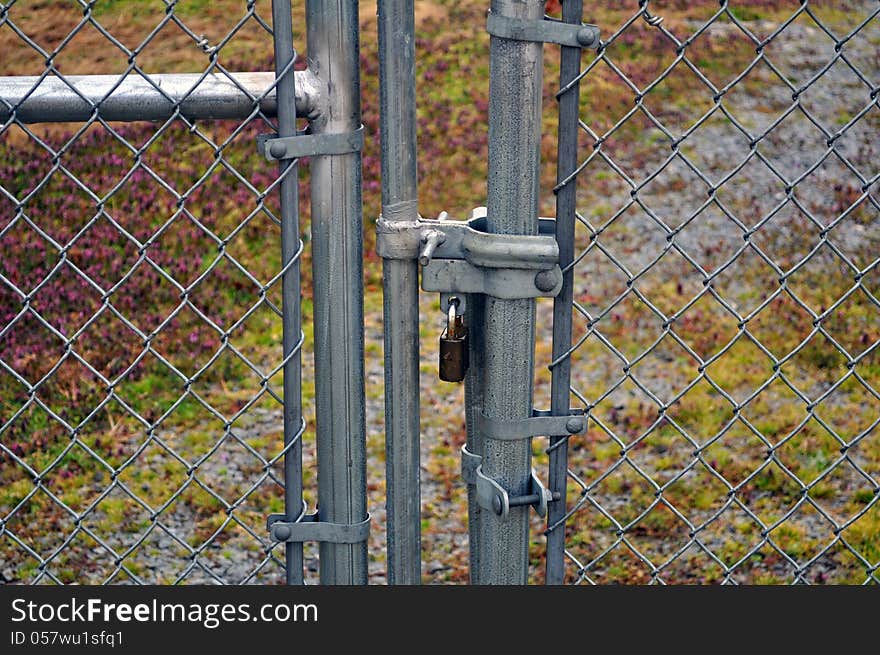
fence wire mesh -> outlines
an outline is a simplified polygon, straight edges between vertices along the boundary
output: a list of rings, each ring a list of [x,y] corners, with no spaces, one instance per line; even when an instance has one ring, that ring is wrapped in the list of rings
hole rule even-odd
[[[583,3],[587,22],[602,18],[603,43],[597,53],[583,54],[580,125],[566,137],[579,140],[580,166],[563,184],[578,185],[571,350],[572,400],[589,413],[589,432],[569,439],[568,514],[548,531],[565,530],[566,582],[877,583],[880,563],[880,303],[878,169],[880,4],[875,1],[821,2],[685,2]]]
[[[564,529],[566,569],[569,582],[877,582],[880,563],[880,397],[877,161],[880,7],[876,1],[628,1],[586,4],[584,19],[601,24],[604,42],[596,56],[585,54],[581,85],[580,165],[568,182],[578,187],[572,350],[572,398],[591,418],[587,435],[570,439],[568,509]],[[93,114],[78,124],[30,125],[8,104],[0,103],[0,572],[4,582],[281,582],[284,552],[267,541],[265,514],[282,511],[281,274],[310,257],[307,249],[282,266],[276,169],[255,155],[254,136],[275,129],[251,90],[253,108],[244,120],[208,121],[186,118],[178,106],[167,121],[120,124]],[[272,70],[270,2],[50,2],[31,7],[20,1],[0,3],[0,75],[34,75],[71,86],[71,75],[102,73],[156,80],[155,73],[212,74],[236,84],[232,70]],[[484,92],[464,111],[431,110],[427,134],[437,136],[481,107]],[[455,6],[457,20],[483,26],[466,6]],[[541,321],[539,354],[545,354],[550,322]],[[426,187],[448,186],[445,175],[424,176]],[[301,41],[302,10],[295,6],[295,36]],[[306,495],[314,472],[306,450]]]
[[[281,273],[300,264],[302,250],[281,266],[277,168],[256,156],[255,135],[275,129],[258,96],[237,84],[231,70],[273,70],[270,2],[187,3],[174,1],[146,3],[96,2],[0,3],[0,75],[39,75],[35,85],[52,78],[73,89],[69,75],[101,73],[146,80],[163,94],[154,73],[196,73],[199,81],[212,74],[237,86],[253,106],[242,120],[204,121],[185,118],[177,101],[168,120],[120,124],[103,120],[94,101],[90,118],[79,124],[26,125],[16,113],[17,105],[0,106],[0,457],[0,573],[4,582],[63,583],[282,582],[285,551],[269,542],[264,520],[269,511],[282,512],[283,478],[281,311]],[[295,36],[303,33],[300,7]]]

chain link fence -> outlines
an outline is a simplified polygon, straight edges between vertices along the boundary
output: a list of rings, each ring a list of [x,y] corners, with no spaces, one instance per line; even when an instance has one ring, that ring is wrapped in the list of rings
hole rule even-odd
[[[549,525],[548,535],[564,533],[564,546],[547,554],[551,562],[563,559],[566,583],[861,583],[880,582],[880,394],[880,303],[878,174],[880,5],[876,2],[642,2],[584,3],[584,19],[601,6],[603,41],[597,53],[585,53],[578,74],[563,82],[559,98],[580,82],[579,124],[562,125],[561,140],[578,140],[577,168],[562,171],[557,191],[577,186],[572,334],[556,334],[571,345],[550,367],[571,366],[571,399],[589,415],[588,433],[568,439],[568,500],[565,515]]]
[[[256,154],[255,135],[274,131],[274,74],[239,75],[238,70],[272,70],[272,9],[269,2],[184,3],[173,1],[147,3],[102,2],[0,3],[0,75],[18,76],[18,99],[0,104],[0,574],[5,582],[64,583],[278,582],[284,580],[284,550],[269,540],[264,521],[269,511],[283,512],[283,456],[299,443],[305,424],[284,447],[282,416],[282,366],[298,355],[302,339],[285,359],[282,355],[281,280],[304,259],[302,244],[282,260],[278,170]],[[59,120],[55,109],[76,122],[30,125],[34,121]],[[99,87],[76,75],[104,73]],[[297,39],[304,35],[302,10],[294,21]],[[223,90],[221,101],[204,96],[205,90]]]
[[[549,510],[547,562],[567,582],[863,583],[880,581],[880,440],[878,163],[880,5],[875,1],[630,1],[583,4],[583,18],[601,25],[600,50],[580,54],[556,94],[562,104],[579,88],[572,121],[560,119],[560,147],[574,146],[575,161],[562,167],[556,190],[561,198],[574,189],[574,245],[569,265],[572,321],[552,321],[539,302],[537,356],[547,358],[550,342],[566,345],[551,358],[553,411],[584,408],[590,421],[587,433],[553,442],[549,466],[568,473],[565,511]],[[4,90],[0,108],[0,577],[12,583],[267,583],[285,581],[285,549],[268,539],[265,516],[300,509],[284,475],[301,476],[307,502],[314,506],[315,454],[306,446],[300,472],[295,465],[315,413],[314,369],[302,368],[302,410],[291,373],[312,347],[311,250],[283,228],[279,188],[300,174],[295,166],[275,167],[257,154],[256,135],[277,130],[274,74],[234,72],[273,69],[271,2],[48,2],[35,8],[18,1],[0,3],[0,73]],[[361,387],[326,386],[324,410],[338,452],[356,439]],[[349,280],[336,276],[326,297],[349,299],[328,307],[324,325],[357,327],[357,297]],[[344,330],[325,346],[327,380],[361,376]],[[303,334],[282,316],[282,286],[303,268]],[[347,254],[361,251],[354,206],[351,224],[323,216],[314,239],[344,231]],[[362,554],[337,545],[320,554],[342,573],[364,567]],[[430,459],[424,483],[432,507],[450,477]],[[304,9],[294,5],[294,41],[304,41]],[[327,498],[345,496],[346,477],[333,474]],[[316,579],[317,549],[306,548],[306,579]],[[444,565],[439,545],[421,574]],[[422,449],[440,429],[423,421]],[[355,502],[335,521],[360,521]],[[375,433],[382,420],[374,410],[369,421]],[[309,195],[293,192],[307,212]]]

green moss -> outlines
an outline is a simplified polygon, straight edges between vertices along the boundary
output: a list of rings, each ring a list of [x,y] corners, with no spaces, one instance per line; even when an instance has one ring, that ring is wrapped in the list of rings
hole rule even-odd
[[[730,6],[728,10],[733,17],[740,21],[751,21],[760,20],[766,16],[752,7]]]

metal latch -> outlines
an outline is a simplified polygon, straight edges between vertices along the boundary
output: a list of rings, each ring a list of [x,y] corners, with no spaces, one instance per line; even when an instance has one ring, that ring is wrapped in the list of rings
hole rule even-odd
[[[338,155],[359,152],[363,149],[364,141],[364,128],[362,124],[356,131],[347,133],[332,133],[312,134],[307,131],[298,132],[295,136],[281,137],[275,134],[263,134],[257,136],[257,148],[269,161],[285,160],[313,156]]]
[[[377,224],[377,252],[384,259],[401,259],[418,260],[422,266],[422,290],[453,294],[461,297],[465,294],[483,294],[502,299],[522,299],[557,296],[562,286],[562,273],[558,264],[559,251],[555,236],[555,220],[547,218],[540,218],[538,235],[507,235],[488,233],[486,207],[474,209],[469,221],[434,220],[400,221],[380,219]]]
[[[364,542],[369,538],[371,518],[369,513],[364,521],[352,524],[343,524],[320,521],[319,513],[307,514],[306,502],[303,502],[303,509],[299,516],[291,522],[286,514],[271,514],[267,520],[267,526],[272,540],[278,542],[302,543],[311,541],[344,544],[350,544]]]

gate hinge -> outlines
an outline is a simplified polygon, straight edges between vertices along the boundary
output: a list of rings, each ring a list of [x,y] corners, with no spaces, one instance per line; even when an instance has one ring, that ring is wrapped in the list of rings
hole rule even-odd
[[[514,40],[557,44],[570,47],[583,48],[594,48],[600,45],[600,31],[597,26],[589,24],[568,23],[551,19],[523,19],[501,15],[489,10],[487,22],[487,31],[493,36]]]
[[[338,155],[359,152],[363,149],[364,139],[364,127],[362,126],[353,132],[312,134],[307,131],[298,132],[295,136],[280,137],[276,134],[263,134],[257,136],[257,150],[271,161],[291,159],[313,156]]]
[[[476,470],[480,465],[482,460],[482,456],[469,452],[466,444],[461,447],[461,469],[462,477],[466,484],[471,485],[476,484]]]
[[[469,221],[436,220],[396,221],[380,218],[377,223],[377,253],[384,259],[417,259],[422,266],[422,288],[426,291],[461,294],[483,294],[503,299],[520,299],[557,296],[562,286],[562,273],[558,264],[559,251],[555,236],[555,219],[540,218],[538,235],[502,235],[488,232],[485,206],[474,210]]]
[[[290,521],[285,514],[271,514],[267,520],[267,526],[272,540],[278,542],[302,543],[307,542],[321,542],[343,544],[352,544],[366,541],[369,537],[370,531],[371,516],[368,514],[365,520],[355,524],[343,524],[320,521],[319,513],[307,514],[305,503],[303,503],[303,511],[294,521]]]
[[[541,517],[546,516],[547,503],[559,500],[560,494],[548,491],[534,471],[531,472],[529,493],[522,496],[511,496],[498,482],[486,476],[482,470],[482,457],[469,451],[464,444],[461,449],[461,475],[466,484],[476,486],[478,503],[484,508],[503,518],[508,516],[510,507],[528,505],[533,506]],[[533,410],[531,418],[512,420],[491,419],[480,412],[476,417],[475,431],[483,437],[505,441],[520,440],[538,436],[568,436],[582,432],[587,427],[583,409],[571,408],[568,415],[556,416],[547,410]]]
[[[478,465],[474,473],[478,504],[484,509],[492,512],[504,520],[508,518],[511,507],[532,506],[540,517],[546,517],[548,502],[559,500],[560,495],[549,491],[538,477],[534,469],[531,470],[528,493],[520,496],[512,496],[495,480],[485,475],[482,469],[482,465]]]

